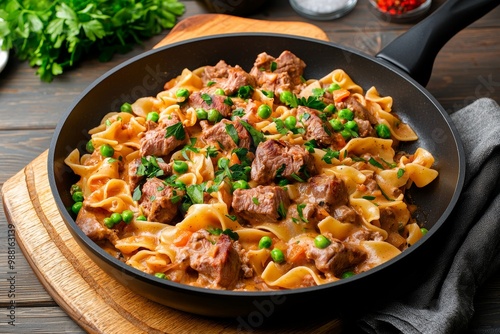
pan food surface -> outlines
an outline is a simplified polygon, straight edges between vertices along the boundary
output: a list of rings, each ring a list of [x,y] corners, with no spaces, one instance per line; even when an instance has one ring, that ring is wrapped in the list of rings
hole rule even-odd
[[[251,70],[257,54],[265,52],[269,55],[279,56],[284,50],[288,50],[306,63],[304,78],[328,78],[320,88],[325,89],[334,84],[331,74],[333,69],[340,69],[349,84],[354,83],[363,89],[361,96],[366,97],[365,93],[372,86],[376,87],[376,91],[368,101],[368,105],[377,98],[390,96],[393,100],[392,109],[398,116],[403,124],[408,123],[418,136],[418,140],[399,139],[405,142],[401,147],[403,151],[411,153],[405,156],[412,159],[419,154],[412,155],[420,148],[424,148],[422,155],[426,157],[424,174],[429,176],[428,180],[421,184],[427,187],[412,190],[410,194],[417,207],[416,217],[419,222],[424,224],[429,233],[423,237],[420,228],[412,228],[410,232],[404,225],[394,229],[393,238],[397,235],[405,242],[394,241],[388,244],[399,254],[402,249],[405,251],[386,262],[379,259],[388,254],[381,251],[375,256],[382,264],[373,269],[366,271],[370,266],[362,266],[360,258],[366,259],[366,255],[353,251],[347,252],[346,258],[353,258],[357,260],[345,263],[330,273],[308,271],[306,276],[300,276],[301,284],[291,285],[284,283],[276,284],[278,289],[297,288],[293,290],[274,291],[272,296],[287,296],[286,301],[274,303],[287,310],[299,299],[311,298],[325,292],[339,295],[356,292],[360,293],[373,283],[383,281],[385,276],[397,271],[402,278],[418,268],[419,253],[423,255],[426,244],[430,244],[431,238],[444,222],[456,201],[463,179],[463,157],[460,156],[461,148],[446,115],[432,97],[421,87],[403,74],[380,62],[331,44],[303,38],[262,34],[252,35],[237,34],[184,42],[149,52],[130,61],[104,75],[85,91],[69,110],[66,116],[57,128],[49,155],[50,181],[60,211],[70,230],[82,247],[103,269],[138,293],[159,302],[179,309],[202,314],[224,316],[247,313],[253,309],[259,300],[268,300],[272,295],[267,291],[250,292],[218,290],[217,289],[237,289],[243,283],[228,279],[209,279],[205,286],[216,288],[216,290],[200,288],[204,286],[195,280],[186,280],[187,283],[200,285],[196,286],[183,285],[164,279],[162,270],[152,269],[152,265],[144,265],[145,259],[135,259],[136,268],[132,268],[115,258],[114,248],[109,254],[100,247],[109,243],[100,241],[98,245],[86,235],[92,236],[87,225],[83,234],[81,227],[83,219],[78,220],[79,226],[75,223],[75,217],[66,209],[75,203],[69,191],[73,185],[80,181],[69,168],[67,162],[75,169],[79,158],[73,150],[77,148],[79,152],[85,152],[90,138],[88,133],[103,132],[119,117],[130,117],[125,115],[114,115],[108,119],[109,124],[103,123],[100,129],[95,129],[109,111],[117,111],[126,102],[132,102],[145,96],[154,96],[164,89],[164,82],[170,82],[171,93],[179,89],[178,81],[186,79],[189,73],[180,74],[183,69],[196,69],[205,65],[213,66],[223,59],[227,64],[238,65],[247,71]],[[340,135],[336,138],[347,140],[347,146],[343,143],[338,145],[330,143],[326,144],[316,143],[316,151],[310,146],[312,154],[303,148],[303,157],[321,152],[313,164],[298,167],[297,171],[265,182],[248,174],[247,183],[232,180],[226,182],[229,187],[227,194],[234,192],[232,204],[234,209],[234,198],[251,197],[255,204],[254,198],[259,201],[258,194],[245,194],[252,189],[237,189],[248,188],[257,189],[257,186],[274,186],[281,189],[286,183],[290,189],[297,183],[308,184],[307,179],[314,178],[318,164],[330,164],[332,159],[322,159],[326,153],[333,152],[335,161],[342,161],[346,164],[364,164],[364,168],[373,174],[381,163],[387,169],[392,169],[400,178],[404,173],[404,164],[397,167],[393,164],[402,157],[393,154],[388,161],[379,155],[374,160],[372,155],[365,155],[361,152],[348,156],[349,152],[343,147],[349,147],[349,142],[369,140],[371,147],[375,145],[375,139],[360,138],[359,126],[348,137]],[[300,128],[307,132],[307,122],[311,116],[321,114],[313,108],[305,106],[295,108],[286,101],[276,101],[285,112],[277,112],[271,108],[272,115],[254,115],[254,120],[246,118],[243,122],[228,119],[220,124],[225,124],[225,131],[238,149],[238,144],[244,142],[245,128],[241,133],[236,130],[251,124],[260,130],[267,126],[265,133],[269,134],[266,142],[276,142],[283,134],[276,127],[276,121],[266,123],[265,119],[279,119],[284,122],[288,116],[299,117],[299,126],[289,127],[289,141],[299,140],[302,148],[306,140],[313,139],[305,133],[298,133]],[[255,227],[258,222],[251,217],[261,213],[249,210],[247,206],[245,210],[223,212],[221,216],[226,225],[214,226],[224,236],[203,235],[198,237],[213,241],[219,248],[224,248],[224,244],[233,243],[242,235],[234,237],[232,232],[242,227],[236,223],[240,221],[247,227]],[[163,131],[170,131],[170,136],[180,141],[179,146],[192,145],[193,148],[200,148],[187,138],[194,129],[174,128],[178,121],[176,113],[162,113],[163,121],[157,120],[161,123],[165,122]],[[283,212],[283,206],[305,209],[304,198],[299,201],[292,199],[278,201],[276,207],[277,216],[269,218],[269,215],[260,216],[278,222],[287,219],[294,223],[294,217],[300,223],[308,219],[299,213],[303,210],[295,210],[296,216],[283,214],[279,216],[280,208]],[[192,211],[203,206],[204,199],[198,200],[196,196],[191,196],[198,189],[190,188],[189,193],[185,185],[188,181],[184,180],[184,188],[171,189],[180,192],[169,197],[178,196],[183,201],[174,208],[182,214],[190,204]],[[173,155],[179,162],[174,165],[170,163],[170,174],[175,176],[172,180],[185,172],[185,168],[193,169],[194,149],[190,149],[190,153],[181,150]],[[370,203],[374,209],[381,204],[374,202],[390,202],[401,193],[392,193],[388,195],[380,186],[375,193],[358,193],[360,201]],[[336,243],[340,236],[335,234],[334,230],[326,228],[313,228],[307,236],[312,241],[318,234],[326,236],[327,245],[316,245],[317,249],[327,248]],[[215,162],[214,173],[218,170],[222,171],[229,166],[217,166],[218,161],[226,161],[220,157],[229,152],[219,139],[213,141],[213,157],[206,153],[207,161]],[[153,109],[143,101],[134,103],[132,107],[137,116],[143,116],[143,127],[155,127],[156,125],[146,123],[147,113]],[[246,144],[240,144],[241,148],[247,149],[248,157],[259,156],[259,150],[255,151],[259,145],[254,136],[248,136]],[[276,230],[268,229],[254,229],[246,238],[259,240],[265,236],[274,236],[274,242],[277,242]],[[216,127],[213,115],[203,123],[203,132],[197,128],[203,141],[209,141],[213,138],[204,133]],[[116,221],[117,227],[108,219],[105,223],[113,229],[128,228],[126,223]],[[267,262],[279,263],[280,260],[271,256],[271,249],[263,249],[268,258]],[[270,277],[266,283],[260,282],[247,286],[257,290],[268,285]],[[152,218],[151,200],[145,212],[136,213],[136,217],[143,214]],[[373,121],[370,127],[373,136],[380,137],[375,128],[381,121]],[[257,104],[267,102],[272,106],[272,99],[262,94]],[[268,277],[279,276],[280,270],[278,265],[273,267],[274,273]],[[411,236],[413,241],[422,238],[407,249],[407,240]],[[92,143],[99,148],[106,140],[97,141],[93,138]],[[324,218],[335,214],[327,212],[336,208],[327,206]],[[174,224],[176,215],[172,214],[165,222]],[[348,279],[341,279],[343,275],[352,273],[358,274]],[[142,148],[145,157],[155,155],[146,149]],[[399,128],[392,124],[392,139]],[[107,159],[119,157],[109,153],[104,153]],[[378,235],[372,239],[387,239],[387,234],[382,236]],[[377,227],[378,234],[388,231],[381,227]],[[195,115],[193,125],[200,118],[204,115]],[[346,106],[338,101],[336,110]],[[201,224],[205,230],[213,230],[210,226]],[[340,119],[343,127],[350,120]],[[380,108],[388,106],[381,103],[374,103]],[[182,102],[182,94],[173,97]],[[329,131],[335,122],[327,122]],[[188,237],[196,233],[196,229],[191,229]],[[130,252],[130,243],[122,248]],[[241,156],[236,155],[239,160],[244,160],[247,155]],[[336,181],[336,175],[331,175],[328,179]],[[415,179],[408,179],[409,183],[420,182]],[[439,173],[439,177],[433,169],[428,169],[432,165]],[[300,84],[296,86],[306,87],[311,83]],[[189,201],[188,206],[182,208],[181,204]],[[200,98],[207,104],[207,100],[201,94]],[[196,219],[185,224],[192,226]],[[275,61],[268,61],[267,65],[272,66]],[[141,246],[136,243],[134,253]],[[73,157],[65,161],[72,151]],[[231,159],[231,154],[227,154],[228,163]],[[266,172],[276,175],[276,170]],[[351,95],[358,88],[351,88]],[[215,96],[215,84],[211,99]],[[353,143],[350,151],[356,151]],[[244,243],[245,233],[242,238],[239,242]],[[311,277],[316,281],[308,280],[304,277]],[[293,93],[300,94],[298,87]],[[357,218],[366,218],[366,213]],[[338,218],[347,219],[341,215],[337,215]],[[408,226],[412,226],[413,220],[410,220]],[[332,115],[328,115],[328,120],[332,120]],[[333,87],[329,93],[333,96]],[[378,252],[372,249],[370,254]],[[160,273],[156,277],[150,274]],[[276,91],[277,97],[282,92]],[[241,184],[234,188],[234,183]],[[352,162],[353,157],[359,160]],[[92,117],[88,117],[91,109]],[[319,217],[311,217],[320,221]],[[331,104],[335,105],[334,97]],[[181,132],[188,135],[180,136]],[[345,246],[341,241],[338,245]],[[269,152],[263,152],[263,157]],[[270,227],[274,222],[268,222]],[[175,239],[175,233],[170,236]],[[358,124],[362,124],[357,117]],[[265,158],[261,159],[265,165]],[[281,180],[284,184],[278,185]],[[262,266],[259,270],[266,269]],[[308,115],[304,121],[304,115]],[[237,301],[238,307],[234,306]],[[250,168],[246,171],[250,173]],[[436,177],[435,181],[431,182]]]

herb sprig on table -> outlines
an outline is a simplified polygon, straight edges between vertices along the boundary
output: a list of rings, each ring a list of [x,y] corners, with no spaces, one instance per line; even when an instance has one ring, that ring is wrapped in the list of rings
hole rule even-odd
[[[135,45],[146,39],[158,34],[163,30],[174,27],[178,16],[184,13],[185,5],[176,0],[58,0],[54,1],[40,0],[7,0],[0,2],[0,30],[0,39],[4,39],[2,48],[6,50],[13,49],[17,58],[23,61],[27,60],[31,66],[37,68],[36,74],[44,81],[49,82],[56,76],[62,74],[64,69],[74,66],[85,55],[98,54],[101,61],[109,61],[115,53],[126,53]]]

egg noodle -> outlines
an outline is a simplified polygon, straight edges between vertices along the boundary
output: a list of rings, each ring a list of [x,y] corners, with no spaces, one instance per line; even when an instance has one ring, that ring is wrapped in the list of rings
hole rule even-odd
[[[375,87],[365,90],[354,82],[343,69],[335,69],[320,79],[303,79],[304,62],[285,50],[278,58],[261,53],[250,73],[221,61],[218,65],[183,70],[181,74],[166,83],[163,90],[155,96],[144,97],[123,106],[121,111],[112,111],[91,131],[86,153],[75,148],[64,161],[80,179],[70,190],[75,200],[73,207],[76,222],[88,236],[114,257],[139,270],[163,279],[200,287],[246,291],[288,289],[317,285],[335,281],[366,271],[391,259],[418,241],[426,231],[412,216],[416,206],[408,202],[406,192],[411,186],[424,187],[438,177],[432,154],[420,147],[414,152],[402,152],[397,149],[399,143],[418,140],[417,134],[392,112],[393,99],[389,96],[381,96]]]

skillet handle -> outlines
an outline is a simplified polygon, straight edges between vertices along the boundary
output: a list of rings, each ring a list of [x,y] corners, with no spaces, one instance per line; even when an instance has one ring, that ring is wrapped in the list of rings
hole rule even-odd
[[[438,53],[445,44],[457,33],[486,14],[500,4],[500,0],[448,0],[433,13],[391,42],[376,55],[377,58],[383,59],[403,70],[419,83],[425,87],[431,76],[433,65]]]

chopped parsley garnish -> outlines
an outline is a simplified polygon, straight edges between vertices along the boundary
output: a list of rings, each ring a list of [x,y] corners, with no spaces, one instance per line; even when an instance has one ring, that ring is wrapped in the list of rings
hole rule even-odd
[[[370,157],[370,159],[368,161],[370,164],[378,168],[383,169],[384,169],[383,165],[381,164],[376,160],[372,157]]]
[[[236,145],[240,144],[239,143],[239,138],[238,133],[236,129],[233,124],[229,123],[226,123],[225,126],[226,133],[229,135]]]
[[[335,150],[330,149],[332,148],[327,148],[326,154],[323,156],[321,160],[322,160],[329,164],[332,164],[332,159],[338,159],[339,157],[340,152]]]
[[[400,178],[404,175],[405,171],[406,170],[401,168],[399,169],[398,169],[397,173],[397,177]]]
[[[299,217],[302,221],[307,223],[308,221],[303,215],[303,210],[306,206],[305,202],[297,205],[297,211],[299,215]]]
[[[200,184],[195,184],[188,186],[186,189],[187,194],[189,198],[193,204],[201,204],[204,202],[203,199],[203,191],[204,185]]]
[[[252,197],[252,201],[255,205],[259,205],[260,203],[258,198],[256,197]]]
[[[283,201],[280,201],[278,208],[278,213],[280,218],[282,219],[286,218],[286,216],[287,212],[284,204]]]
[[[201,97],[204,101],[206,103],[209,105],[211,105],[213,101],[212,102],[212,97],[208,94],[207,93],[203,93],[202,95],[201,93]]]
[[[222,234],[228,235],[231,239],[237,241],[239,238],[239,236],[237,232],[235,232],[228,228],[224,230],[223,230],[220,228],[210,228],[206,230],[213,235],[219,236]]]
[[[158,161],[162,162],[164,161],[160,158],[156,158],[155,156],[151,156],[147,157],[141,157],[141,164],[137,167],[136,174],[136,175],[141,176],[145,176],[148,178],[159,177],[164,175],[164,171],[159,167]]]
[[[173,137],[178,140],[184,140],[186,137],[186,135],[182,122],[179,122],[167,127],[166,130],[165,138]]]
[[[265,141],[266,139],[263,133],[259,131],[254,128],[249,124],[246,122],[242,120],[239,120],[240,124],[242,124],[245,128],[250,134],[252,138],[254,146],[257,147],[260,143]]]
[[[361,197],[364,199],[369,200],[373,200],[377,197],[373,196],[370,196],[366,195]]]
[[[270,67],[270,71],[273,72],[277,69],[277,63],[273,61],[272,63],[271,61]]]
[[[306,150],[310,153],[314,153],[316,151],[314,150],[317,146],[317,143],[315,139],[312,139],[304,143],[304,146]]]
[[[238,89],[237,96],[243,99],[245,99],[249,98],[252,93],[254,89],[252,86],[248,85],[244,86],[242,86]]]

